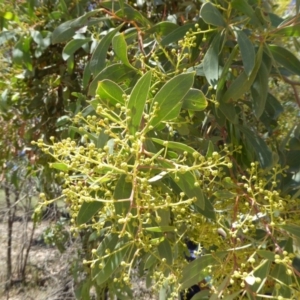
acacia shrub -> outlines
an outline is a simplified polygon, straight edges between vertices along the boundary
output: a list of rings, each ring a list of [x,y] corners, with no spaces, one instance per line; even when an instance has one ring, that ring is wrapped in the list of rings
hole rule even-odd
[[[289,78],[300,74],[300,62],[289,50],[277,45],[277,41],[289,37],[297,38],[299,34],[298,15],[283,19],[257,1],[236,1],[226,2],[222,0],[196,5],[183,2],[181,7],[166,6],[167,22],[160,7],[141,6],[139,10],[123,2],[103,2],[93,10],[78,18],[59,25],[52,33],[52,44],[65,44],[62,55],[72,55],[83,46],[90,49],[91,55],[84,68],[83,86],[88,86],[88,91],[81,94],[91,104],[73,118],[73,124],[69,129],[69,137],[61,141],[51,138],[52,143],[45,143],[41,138],[35,144],[56,160],[50,166],[59,172],[58,176],[64,183],[62,197],[70,208],[73,235],[85,235],[85,255],[86,277],[79,292],[83,299],[88,299],[90,287],[94,285],[99,293],[107,287],[112,295],[132,299],[132,273],[137,267],[141,275],[145,275],[146,285],[158,291],[161,299],[176,298],[179,292],[200,282],[207,287],[195,295],[193,299],[238,299],[246,296],[250,299],[291,299],[299,297],[298,241],[300,236],[298,215],[299,130],[296,123],[288,133],[280,127],[278,121],[285,108],[268,87],[279,81],[295,85]],[[188,264],[187,240],[199,245],[195,260]],[[36,212],[54,200],[49,200],[42,194],[42,201]],[[77,34],[81,27],[83,32],[79,39]],[[102,26],[93,28],[94,21]]]

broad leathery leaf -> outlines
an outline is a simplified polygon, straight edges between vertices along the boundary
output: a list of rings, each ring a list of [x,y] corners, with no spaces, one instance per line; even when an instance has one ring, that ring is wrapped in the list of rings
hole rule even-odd
[[[221,299],[224,300],[234,300],[238,299],[241,294],[242,291],[238,291],[230,295],[225,296],[224,294],[224,297]],[[211,300],[210,298],[209,300]]]
[[[197,152],[195,149],[185,144],[177,142],[170,141],[166,141],[155,138],[151,138],[152,141],[165,147],[168,148],[183,152],[185,151],[193,155],[193,153]]]
[[[218,9],[210,2],[207,2],[203,4],[200,11],[200,16],[201,16],[205,23],[219,27],[226,27],[226,23],[222,15]]]
[[[50,163],[50,167],[58,170],[64,171],[68,171],[69,169],[68,165],[67,165],[63,163]]]
[[[100,243],[97,249],[97,252],[96,252],[99,257],[101,257],[105,255],[107,249],[111,251],[112,252],[115,248],[119,240],[118,235],[116,234],[106,234],[104,238]]]
[[[228,103],[220,102],[218,108],[224,115],[228,121],[229,120],[231,123],[236,124],[238,121],[239,117],[235,109],[235,104],[233,103]]]
[[[211,86],[216,87],[219,79],[220,68],[219,65],[219,53],[222,34],[221,32],[218,32],[213,39],[211,44],[203,59],[203,71],[207,80]],[[206,3],[207,4],[210,2]]]
[[[230,275],[229,275],[225,277],[221,284],[219,284],[216,288],[216,290],[214,290],[214,294],[208,299],[210,300],[218,300],[220,299],[220,295],[224,294],[223,293],[230,284]]]
[[[112,250],[112,254],[104,261],[104,265],[103,269],[99,269],[97,265],[95,268],[95,274],[94,279],[96,279],[97,285],[100,285],[104,283],[108,280],[109,280],[111,276],[116,270],[120,265],[122,261],[126,261],[127,255],[127,254],[133,246],[132,247],[132,243],[128,243],[125,245],[121,245],[117,248],[121,248],[119,249],[114,249]]]
[[[146,28],[150,28],[151,26],[151,24],[148,19],[144,17],[141,13],[134,9],[133,8],[132,6],[126,5],[123,10],[120,10],[116,12],[116,16],[121,17],[119,18],[124,18],[131,21],[135,21],[135,23],[139,23]]]
[[[172,251],[169,241],[165,238],[162,242],[159,243],[157,247],[159,255],[161,258],[162,259],[166,259],[166,263],[170,266],[171,266],[173,262],[173,258]]]
[[[90,291],[92,284],[92,283],[91,279],[86,279],[81,285],[79,289],[76,289],[76,298],[83,299],[90,300]]]
[[[232,1],[231,2],[231,6],[249,17],[250,17],[251,21],[250,21],[253,25],[260,26],[261,26],[261,23],[257,17],[254,10],[252,9],[251,5],[248,4],[248,0],[234,0]]]
[[[257,74],[256,78],[251,88],[251,93],[253,101],[254,109],[255,114],[258,119],[261,116],[265,109],[266,102],[268,94],[269,73],[267,68],[264,63],[265,62],[262,62]]]
[[[155,114],[155,117],[150,120],[148,124],[154,127],[158,125],[163,121],[171,120],[177,117],[180,111],[184,97],[188,92],[192,86],[194,81],[194,73],[184,73],[178,75],[174,77],[170,80],[158,91],[153,100],[151,110],[153,109],[153,104],[155,103],[159,104],[157,106],[158,110]]]
[[[115,35],[120,29],[123,25],[123,23],[113,30],[109,32],[101,39],[92,56],[90,62],[90,69],[94,76],[102,71],[103,68],[105,67],[106,63],[107,52],[112,40],[112,39]]]
[[[300,62],[296,56],[288,50],[285,48],[275,45],[269,45],[269,50],[270,50],[275,61],[290,71],[298,75],[300,75]]]
[[[268,93],[266,104],[265,108],[269,116],[273,119],[277,119],[278,117],[284,110],[283,106],[281,104],[278,99],[273,96],[272,94]]]
[[[76,28],[72,28],[71,25],[73,21],[71,20],[72,21],[68,21],[61,24],[56,28],[55,29],[52,34],[52,44],[62,43],[66,42],[71,39],[74,35],[76,31]]]
[[[247,76],[251,76],[250,75],[255,65],[255,51],[253,43],[251,42],[245,33],[241,30],[235,30],[236,36],[237,36],[237,40],[240,50],[244,67],[245,72]]]
[[[184,289],[191,287],[193,285],[197,284],[205,278],[208,274],[205,274],[203,271],[206,267],[211,266],[215,266],[219,264],[222,264],[222,259],[229,253],[223,252],[217,252],[213,255],[209,254],[205,255],[202,256],[189,263],[188,265],[183,268],[182,275],[181,284],[181,288]]]
[[[190,28],[194,28],[194,24],[193,23],[189,23],[182,26],[181,26],[174,30],[166,36],[161,40],[161,44],[162,46],[166,46],[172,43],[176,42],[184,37],[187,31],[189,31]]]
[[[115,213],[118,215],[125,215],[129,211],[130,205],[129,197],[130,197],[132,190],[132,183],[126,181],[126,175],[122,174],[117,182],[114,192],[113,197],[113,199],[118,200],[124,200],[128,199],[128,201],[115,201],[114,205],[115,207]]]
[[[148,269],[155,264],[158,260],[157,256],[152,255],[151,253],[146,260],[145,263],[145,269]],[[157,255],[157,253],[155,254]]]
[[[217,101],[220,102],[220,100],[224,93],[224,88],[227,78],[228,73],[232,63],[238,53],[238,45],[236,45],[232,50],[224,66],[223,67],[222,72],[219,78],[217,86],[216,97]]]
[[[140,13],[131,6],[126,3],[121,4],[119,1],[104,1],[100,3],[100,6],[115,12],[116,16],[120,17],[120,18],[129,20],[134,21],[141,24],[146,27],[150,27],[152,25],[151,24],[147,18],[146,18]]]
[[[131,112],[130,117],[131,117],[128,121],[128,127],[130,134],[135,135],[136,132],[142,128],[140,128],[143,112],[144,114],[144,108],[147,100],[151,82],[151,71],[149,71],[143,75],[138,81],[132,90],[129,98],[127,107]]]
[[[244,93],[248,92],[256,77],[256,76],[261,64],[263,51],[263,45],[261,44],[257,52],[255,62],[255,66],[250,76],[248,76],[244,70],[231,84],[220,100],[222,102],[226,103],[230,101],[235,101],[237,100],[244,95]]]
[[[129,83],[136,73],[133,69],[131,69],[123,64],[114,64],[109,66],[102,71],[97,75],[96,76],[90,84],[88,94],[92,96],[94,96],[98,85],[98,82],[105,79],[109,79],[115,81],[113,82],[119,83],[124,82]]]
[[[178,172],[175,176],[174,174],[170,174],[170,175],[174,181],[180,188],[185,194],[188,198],[196,198],[196,202],[194,202],[200,209],[205,210],[205,200],[202,189],[198,186],[195,186],[195,182],[197,182],[196,176],[191,172],[189,171],[182,174]],[[179,178],[179,180],[175,180],[175,177]]]
[[[120,6],[121,11],[124,11],[124,0],[120,0],[118,1]]]
[[[300,226],[293,224],[290,224],[286,225],[277,225],[277,227],[281,228],[289,233],[293,235],[298,239],[300,240]]]
[[[103,102],[107,101],[110,105],[114,105],[114,106],[119,103],[123,105],[125,104],[125,101],[123,97],[124,93],[124,92],[121,87],[114,82],[110,80],[103,80],[98,83],[97,91],[96,89],[96,95],[98,95]]]
[[[14,38],[16,36],[16,32],[12,31],[7,31],[9,30],[0,32],[0,45],[2,45],[9,40]]]
[[[129,63],[127,52],[128,52],[127,47],[127,43],[126,43],[124,34],[123,32],[118,34],[117,34],[113,37],[112,42],[112,47],[116,56],[120,59],[122,63],[129,67],[134,69],[134,67]]]
[[[244,133],[245,137],[246,140],[250,147],[249,149],[253,149],[260,164],[262,168],[268,168],[272,166],[272,161],[273,163],[272,157],[272,153],[265,141],[259,136],[254,132],[245,126],[239,125],[239,127],[240,131]]]
[[[207,107],[208,103],[205,96],[201,90],[197,89],[190,89],[186,95],[185,96],[183,100],[182,108],[187,110],[196,111],[201,111],[205,109]]]
[[[276,282],[280,284],[280,287],[277,291],[276,289],[276,294],[274,290],[273,295],[280,294],[278,295],[280,295],[286,299],[294,299],[290,296],[292,296],[291,291],[292,293],[292,289],[290,286],[292,283],[292,276],[288,275],[287,272],[287,268],[285,265],[281,264],[275,264],[275,266],[270,275],[276,280]]]
[[[77,218],[77,225],[81,225],[88,222],[103,206],[103,203],[101,202],[95,201],[93,202],[83,202],[83,203],[80,208]]]
[[[66,60],[71,56],[80,48],[85,44],[89,42],[91,39],[89,38],[85,38],[87,39],[76,39],[72,40],[66,44],[66,45],[63,50],[62,54],[62,58],[65,60]]]
[[[299,37],[300,35],[300,24],[298,23],[292,26],[288,26],[280,28],[277,28],[272,31],[272,34],[278,34],[281,38],[282,36]]]
[[[300,150],[300,139],[295,137],[292,137],[289,142],[289,149],[294,150]]]
[[[253,275],[261,279],[261,282],[257,283],[254,284],[250,289],[256,293],[259,293],[260,291],[264,286],[269,274],[272,261],[267,259],[260,261],[260,264],[256,269]]]
[[[174,232],[175,228],[174,226],[159,226],[157,227],[146,227],[145,229],[146,231],[155,232],[161,232],[159,233],[166,232]]]
[[[97,135],[95,134],[93,134],[89,132],[88,131],[83,129],[79,130],[80,129],[74,126],[69,126],[69,131],[71,135],[73,131],[74,132],[75,132],[80,134],[81,136],[86,135],[87,135],[87,136],[91,142],[95,143],[96,145],[97,139]]]
[[[159,35],[157,36],[165,36],[169,34],[173,31],[179,27],[178,25],[171,22],[165,21],[164,22],[160,22],[156,24],[145,32],[148,34],[150,34],[155,33]]]
[[[209,300],[209,296],[211,295],[211,291],[208,289],[204,290],[200,290],[202,291],[196,293],[191,299],[192,300]]]
[[[90,62],[88,61],[85,66],[83,73],[82,83],[83,85],[83,89],[86,89],[90,81],[91,77]]]
[[[75,19],[70,21],[70,27],[75,28],[76,31],[84,26],[86,26],[91,17],[99,13],[99,10],[93,10],[88,12],[87,12],[83,15]],[[98,20],[107,20],[107,18],[105,17],[101,18],[98,18]]]

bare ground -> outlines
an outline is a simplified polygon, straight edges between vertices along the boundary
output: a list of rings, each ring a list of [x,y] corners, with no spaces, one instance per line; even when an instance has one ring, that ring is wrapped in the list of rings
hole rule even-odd
[[[7,224],[4,219],[0,224],[0,299],[21,300],[29,299],[40,300],[75,299],[71,292],[69,285],[71,280],[68,274],[68,252],[73,250],[71,249],[62,255],[53,247],[48,246],[44,244],[41,237],[44,230],[49,226],[49,222],[45,221],[38,226],[35,230],[33,238],[33,242],[29,253],[26,271],[26,286],[20,282],[17,274],[24,258],[24,253],[22,257],[22,248],[28,246],[28,239],[34,223],[28,222],[27,229],[24,222],[15,222],[13,228],[12,260],[14,285],[9,292],[5,292],[7,260]],[[66,294],[63,290],[68,290]]]
[[[44,244],[42,239],[42,235],[45,229],[50,225],[49,221],[44,221],[34,230],[33,241],[29,254],[26,272],[26,286],[17,280],[18,268],[22,260],[21,251],[23,247],[28,245],[28,240],[33,224],[31,221],[25,223],[20,221],[15,222],[13,228],[12,260],[14,279],[16,282],[8,292],[5,291],[7,257],[7,223],[4,218],[0,218],[0,300],[76,300],[72,278],[69,273],[70,262],[70,258],[75,255],[76,249],[76,245],[69,247],[66,252],[62,254],[55,248]],[[158,298],[151,291],[147,290],[142,279],[136,278],[134,281],[134,299],[139,300],[153,300]],[[26,236],[27,240],[23,237]]]

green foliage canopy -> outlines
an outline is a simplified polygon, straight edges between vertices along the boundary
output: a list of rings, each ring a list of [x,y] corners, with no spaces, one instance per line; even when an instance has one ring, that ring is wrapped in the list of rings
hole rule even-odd
[[[299,126],[291,123],[289,132],[280,126],[279,119],[285,108],[274,92],[279,81],[295,85],[290,76],[300,76],[300,61],[289,49],[279,46],[286,37],[297,40],[299,33],[298,15],[284,19],[258,1],[216,1],[146,6],[139,4],[135,7],[122,1],[102,2],[93,10],[61,23],[51,33],[51,47],[59,47],[65,72],[72,74],[75,66],[82,66],[82,72],[78,72],[78,89],[66,96],[67,101],[73,95],[88,105],[80,112],[76,108],[68,138],[59,141],[54,135],[50,144],[41,139],[34,143],[56,159],[50,166],[60,172],[58,176],[63,183],[63,196],[71,211],[72,232],[76,235],[84,233],[88,241],[85,264],[89,275],[81,287],[81,298],[88,299],[90,286],[108,286],[112,294],[124,299],[132,299],[131,278],[133,270],[137,267],[141,275],[145,275],[147,286],[160,290],[161,299],[176,298],[179,292],[201,282],[208,287],[192,299],[262,299],[268,297],[275,299],[297,299],[299,295],[299,269],[297,255],[300,235],[299,206]],[[17,43],[15,47],[16,63],[28,68],[28,47],[26,43]],[[186,262],[186,238],[199,245],[199,257],[191,263]],[[50,203],[42,194],[43,205]]]

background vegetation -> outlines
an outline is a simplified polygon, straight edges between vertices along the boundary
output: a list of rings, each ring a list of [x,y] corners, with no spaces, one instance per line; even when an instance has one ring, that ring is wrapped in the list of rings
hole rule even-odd
[[[298,12],[300,3],[296,0],[291,13],[282,14],[287,8],[270,1],[172,1],[102,2],[61,0],[57,1],[19,1],[1,4],[1,60],[5,68],[1,75],[0,155],[2,176],[1,181],[5,195],[4,219],[7,223],[7,268],[5,286],[6,292],[17,282],[28,283],[27,260],[36,223],[46,217],[57,221],[44,233],[44,239],[63,252],[74,242],[78,250],[73,257],[74,292],[77,299],[89,299],[93,293],[98,300],[116,296],[120,299],[134,299],[135,278],[143,278],[147,287],[161,299],[299,299],[299,186],[300,156],[298,115],[300,100],[298,94],[300,63],[297,57],[300,29]],[[11,251],[13,231],[17,208],[25,203],[26,223],[33,214],[32,234],[26,245],[20,271],[14,272]],[[32,197],[39,194],[39,201],[33,213]]]

